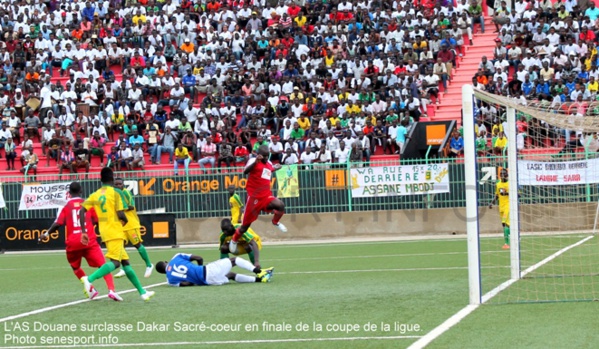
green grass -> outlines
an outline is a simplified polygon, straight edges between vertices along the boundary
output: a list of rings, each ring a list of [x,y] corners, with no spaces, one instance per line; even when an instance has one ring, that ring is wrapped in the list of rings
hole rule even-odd
[[[118,303],[104,299],[72,305],[0,324],[0,346],[8,346],[6,334],[35,336],[39,346],[42,336],[97,336],[113,335],[120,343],[142,348],[144,344],[157,343],[158,347],[179,347],[159,343],[188,342],[184,347],[221,348],[226,346],[253,348],[405,348],[417,339],[400,336],[423,336],[465,306],[468,300],[466,240],[445,240],[281,246],[264,246],[261,261],[263,266],[275,266],[275,276],[271,284],[231,284],[219,287],[176,288],[165,286],[155,286],[156,296],[146,304],[134,292],[123,294],[126,302]],[[457,326],[433,342],[430,348],[583,347],[589,343],[599,344],[590,328],[596,324],[597,303],[573,303],[502,305],[482,306]],[[0,255],[0,269],[2,302],[0,318],[82,299],[82,287],[71,272],[63,253]],[[123,332],[94,331],[90,332],[9,332],[18,323],[33,326],[35,322],[47,324],[131,324],[134,330]],[[501,245],[490,239],[483,242],[483,260],[487,265],[495,286],[509,277],[508,261],[509,252],[498,249]],[[149,250],[151,260],[169,260],[177,251],[202,255],[208,262],[219,257],[216,249],[184,249]],[[240,327],[235,331],[175,331],[175,322],[182,324],[227,324]],[[168,325],[167,331],[138,331],[138,322]],[[130,251],[131,259],[139,276],[144,272],[141,260],[136,251]],[[289,324],[292,330],[263,331],[264,322],[274,325]],[[163,276],[155,273],[150,279],[141,279],[144,286],[164,282]],[[117,290],[124,290],[133,288],[126,279],[116,279]],[[419,325],[419,330],[400,331],[395,328],[395,324]],[[340,328],[327,329],[327,325],[344,327],[357,325],[358,331],[344,331]],[[107,293],[102,279],[94,283],[102,295]],[[355,340],[323,340],[349,337],[367,337]],[[306,341],[302,342],[267,342],[288,339]],[[365,330],[367,324],[378,326],[376,330]],[[315,324],[323,326],[321,332],[314,328]],[[390,329],[382,329],[380,324],[388,324]],[[303,323],[307,326],[304,331],[298,330]],[[248,273],[236,267],[237,272]]]

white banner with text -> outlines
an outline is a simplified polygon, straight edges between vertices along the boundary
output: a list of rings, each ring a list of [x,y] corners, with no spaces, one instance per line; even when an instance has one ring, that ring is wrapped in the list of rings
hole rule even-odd
[[[352,197],[370,197],[404,195],[416,195],[440,193],[450,193],[448,167],[446,163],[441,164],[390,166],[359,168],[355,168],[351,169],[351,179]]]
[[[583,184],[599,183],[599,158],[591,159],[575,161],[551,162],[518,161],[518,175],[519,185],[528,185],[532,186],[549,185],[560,185]]]
[[[69,188],[70,182],[65,182],[61,183],[43,184],[40,183],[23,185],[23,188],[19,208],[20,211],[26,210],[55,209],[62,208],[66,203],[69,198]]]

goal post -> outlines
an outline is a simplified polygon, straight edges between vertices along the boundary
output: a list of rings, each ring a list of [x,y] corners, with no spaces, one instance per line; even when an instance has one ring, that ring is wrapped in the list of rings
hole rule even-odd
[[[476,159],[475,134],[474,122],[464,122],[464,120],[474,119],[473,93],[473,89],[471,85],[463,85],[462,90],[463,120],[462,122],[464,130],[465,182],[466,214],[467,236],[468,269],[469,281],[469,300],[470,304],[481,304],[481,284],[480,253],[478,210],[477,172]]]
[[[586,106],[564,104],[554,105],[546,101],[522,101],[494,95],[465,84],[462,88],[464,157],[469,286],[469,304],[569,301],[594,300],[599,299],[599,239],[595,236],[599,219],[599,152],[590,154],[587,146],[595,141],[599,151],[599,139],[590,133],[599,132],[599,102],[590,102]],[[507,139],[507,152],[498,152],[494,145],[496,134],[491,142],[492,154],[480,155],[477,146],[483,138],[477,140],[475,120],[478,102],[497,109],[495,118],[502,118],[497,124],[493,121],[493,131],[503,130]],[[502,168],[508,172],[509,223],[506,227],[497,207],[490,210],[488,206],[493,200]],[[492,174],[489,181],[481,174],[483,169]],[[507,246],[502,247],[504,238]]]

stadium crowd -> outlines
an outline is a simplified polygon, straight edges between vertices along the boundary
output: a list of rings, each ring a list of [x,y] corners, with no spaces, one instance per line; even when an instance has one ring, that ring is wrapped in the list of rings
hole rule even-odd
[[[427,106],[438,101],[438,96],[450,80],[454,63],[463,45],[471,44],[475,22],[485,26],[480,3],[463,0],[455,7],[451,1],[291,1],[261,0],[252,1],[122,0],[77,2],[32,0],[11,2],[0,10],[0,86],[4,93],[0,100],[3,120],[0,141],[11,170],[20,147],[22,165],[35,170],[40,157],[45,155],[47,167],[53,159],[61,171],[89,170],[92,156],[99,156],[102,163],[124,171],[159,163],[165,152],[175,167],[197,161],[201,168],[244,163],[260,144],[269,144],[274,160],[286,163],[368,161],[377,148],[390,155],[401,151],[410,125],[427,115]],[[35,155],[31,145],[36,139],[42,143],[42,154]],[[115,141],[109,152],[104,150],[106,143]]]
[[[483,56],[472,82],[475,87],[496,94],[513,98],[523,105],[533,104],[541,110],[547,111],[551,110],[575,117],[599,114],[597,106],[599,87],[599,77],[597,45],[599,9],[592,0],[525,1],[517,0],[511,9],[505,1],[501,1],[493,16],[493,23],[498,34],[492,57]],[[537,147],[563,147],[562,152],[572,152],[586,148],[589,152],[596,153],[599,149],[598,135],[584,134],[576,130],[562,130],[531,116],[519,115],[517,123],[518,136],[517,141],[518,149]],[[504,132],[505,126],[505,110],[498,106],[479,101],[479,112],[477,126],[477,149],[480,155],[491,153],[500,154],[508,147]],[[490,135],[491,141],[486,140]]]

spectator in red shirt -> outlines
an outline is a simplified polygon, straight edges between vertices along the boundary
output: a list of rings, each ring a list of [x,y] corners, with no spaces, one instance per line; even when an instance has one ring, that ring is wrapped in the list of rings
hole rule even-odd
[[[285,38],[281,39],[281,45],[283,45],[286,49],[290,49],[294,42],[294,40],[291,36],[289,32],[285,36]]]
[[[133,57],[130,60],[130,66],[135,68],[136,67],[144,67],[146,66],[144,57],[140,56],[139,51],[136,50]]]
[[[206,9],[209,11],[213,11],[215,12],[219,10],[221,5],[214,0],[210,0],[210,2],[206,5]]]
[[[296,18],[301,10],[301,7],[300,7],[295,3],[288,7],[287,14],[292,18]]]
[[[582,41],[594,41],[596,37],[595,33],[592,31],[588,30],[588,27],[584,26],[586,27],[583,27],[581,32],[579,35],[579,39]]]
[[[248,145],[240,144],[236,147],[234,153],[236,160],[236,164],[240,164],[244,165],[247,161],[249,157]]]

